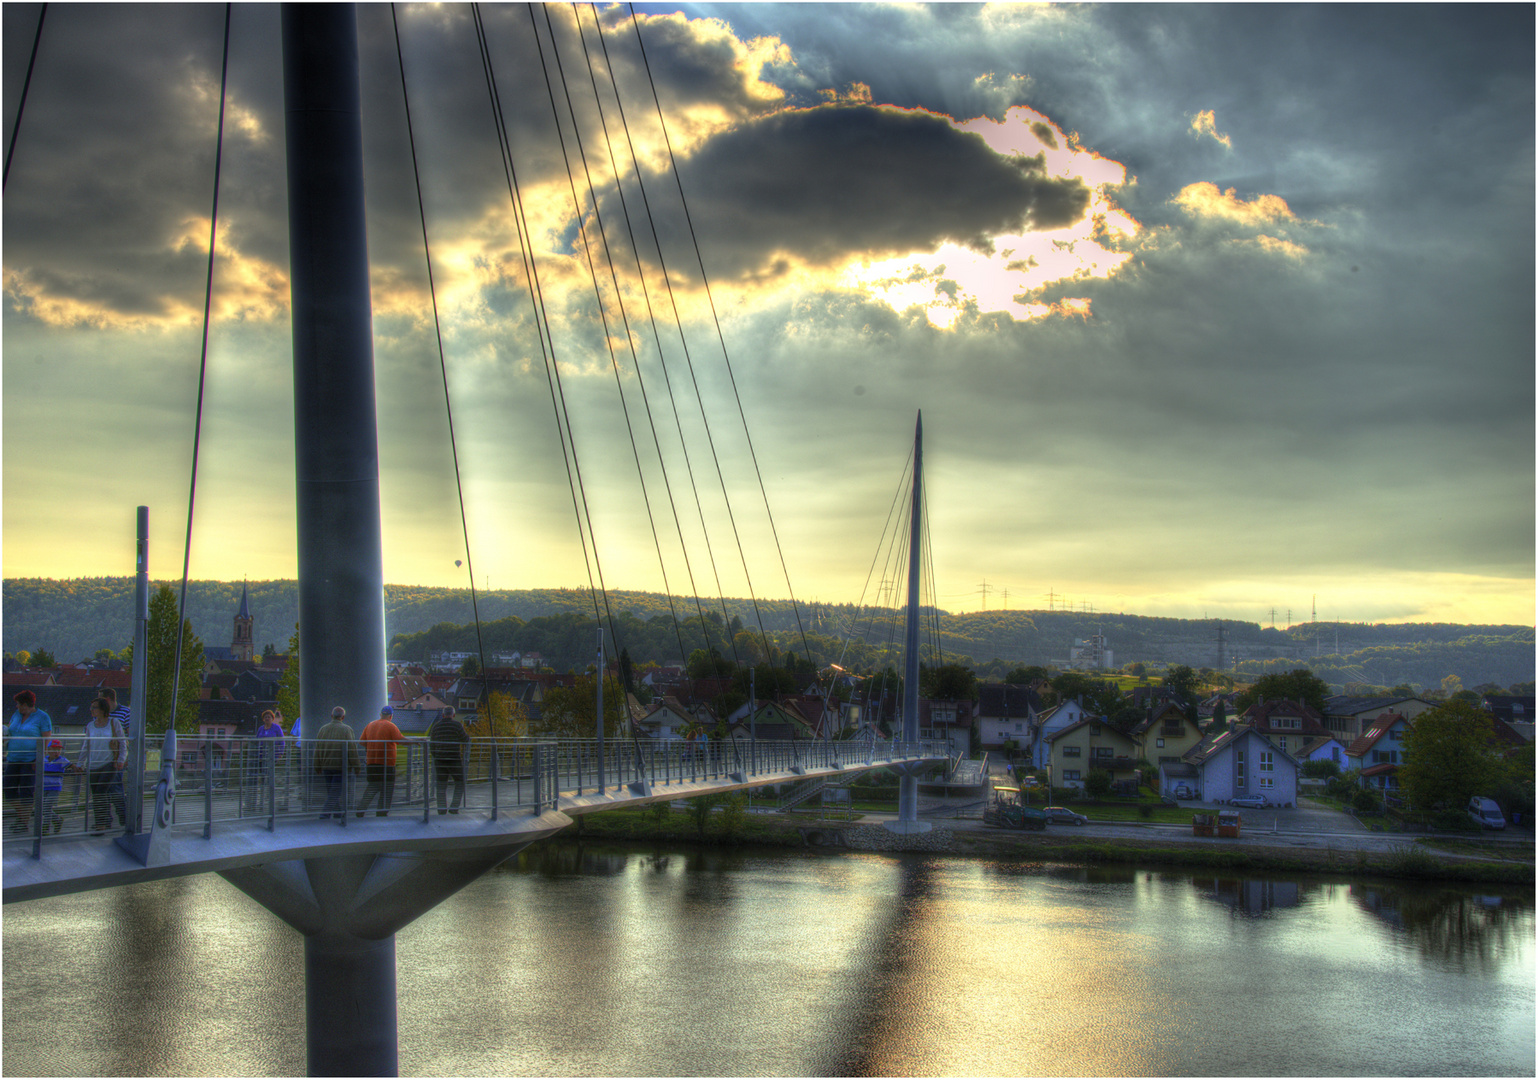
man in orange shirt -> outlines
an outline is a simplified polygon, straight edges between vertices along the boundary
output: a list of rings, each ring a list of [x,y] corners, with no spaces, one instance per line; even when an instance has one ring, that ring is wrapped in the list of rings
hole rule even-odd
[[[380,718],[365,726],[358,738],[365,748],[366,758],[367,784],[361,800],[356,809],[357,816],[362,817],[376,794],[380,795],[380,807],[376,812],[377,816],[387,816],[392,803],[395,780],[396,744],[404,741],[400,731],[393,721],[393,709],[387,705],[380,710]]]

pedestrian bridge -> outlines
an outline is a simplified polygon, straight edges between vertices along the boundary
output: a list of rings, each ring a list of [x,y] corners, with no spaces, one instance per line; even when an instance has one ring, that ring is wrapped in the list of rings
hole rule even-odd
[[[247,868],[337,856],[399,855],[386,865],[402,871],[415,855],[480,864],[560,831],[576,817],[613,808],[730,792],[823,776],[836,777],[888,765],[904,772],[942,762],[947,752],[943,743],[906,743],[869,739],[817,741],[734,740],[697,744],[680,740],[599,740],[473,739],[467,757],[464,803],[455,814],[438,812],[438,790],[424,740],[411,739],[400,745],[390,814],[379,816],[377,799],[361,817],[355,809],[366,790],[362,776],[347,777],[343,813],[324,817],[325,786],[306,766],[306,748],[297,740],[231,738],[218,739],[221,755],[201,751],[172,767],[176,792],[157,813],[155,787],[162,768],[160,738],[147,738],[140,802],[145,831],[135,834],[120,828],[93,836],[89,790],[82,774],[66,774],[57,795],[48,798],[39,782],[28,829],[20,833],[8,817],[3,849],[3,899],[6,903],[195,873],[218,872],[249,892]]]

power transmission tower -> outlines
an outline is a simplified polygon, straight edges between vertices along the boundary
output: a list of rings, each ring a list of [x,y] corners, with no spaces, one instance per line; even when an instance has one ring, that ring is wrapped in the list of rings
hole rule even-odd
[[[1270,610],[1270,625],[1273,630],[1275,626],[1275,622],[1276,610],[1273,606]]]
[[[1049,594],[1046,595],[1049,602],[1049,611],[1053,610],[1054,601],[1058,598],[1054,591],[1049,590]]]
[[[983,598],[982,605],[984,611],[987,610],[986,605],[987,597],[990,587],[985,579],[980,585],[980,589]]]
[[[1007,587],[1002,590],[1003,607],[1006,611],[1008,605],[1009,591]]]
[[[1224,667],[1224,628],[1220,619],[1217,623],[1217,657],[1216,670],[1221,671]]]

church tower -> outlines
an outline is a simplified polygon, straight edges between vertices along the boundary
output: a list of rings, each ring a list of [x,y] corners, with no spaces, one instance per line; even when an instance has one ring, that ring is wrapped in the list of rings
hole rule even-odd
[[[243,582],[240,606],[235,618],[231,651],[235,660],[254,660],[254,641],[253,637],[254,621],[249,610],[246,586]]]

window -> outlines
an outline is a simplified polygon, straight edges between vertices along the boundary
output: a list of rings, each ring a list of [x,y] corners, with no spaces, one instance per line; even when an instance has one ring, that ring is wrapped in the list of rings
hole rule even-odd
[[[1096,736],[1100,734],[1100,730],[1099,726],[1095,725],[1091,725],[1090,729],[1090,733],[1092,736]]]
[[[1082,756],[1082,748],[1078,746],[1065,746],[1062,752],[1064,757],[1077,757]]]
[[[1287,740],[1286,736],[1281,736],[1279,739],[1279,747],[1284,750],[1287,748]]]
[[[1096,747],[1094,750],[1094,757],[1102,759],[1110,759],[1114,757],[1114,752],[1113,748],[1107,747]]]
[[[1373,763],[1381,763],[1391,761],[1390,751],[1377,750],[1373,750]]]
[[[1235,786],[1243,789],[1246,785],[1245,760],[1245,751],[1241,750],[1236,750],[1236,777]]]
[[[1156,747],[1161,749],[1165,746],[1165,742],[1163,738],[1157,738],[1156,741]]]
[[[1016,722],[1013,729],[1017,732],[1023,731],[1023,722]]]
[[[1274,771],[1274,759],[1273,752],[1269,751],[1260,751],[1260,771],[1263,773],[1269,773]],[[1263,783],[1262,786],[1270,786]]]
[[[1071,781],[1081,779],[1080,772],[1079,770],[1064,770],[1064,781]]]
[[[1274,778],[1270,777],[1261,777],[1259,786],[1263,789],[1269,789],[1274,787]]]

